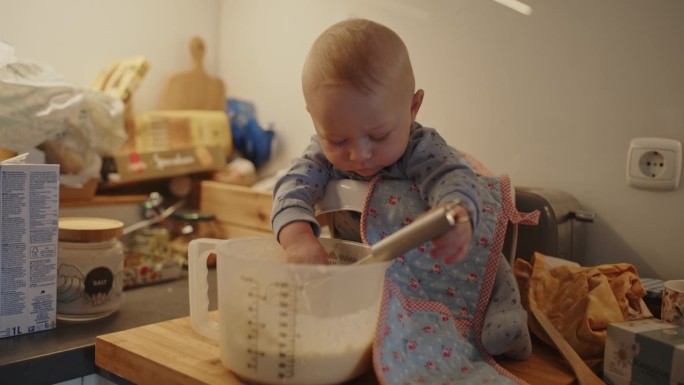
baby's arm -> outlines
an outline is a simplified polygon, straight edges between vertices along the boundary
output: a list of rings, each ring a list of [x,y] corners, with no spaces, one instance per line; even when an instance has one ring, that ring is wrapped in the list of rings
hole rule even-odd
[[[466,209],[459,205],[454,209],[453,214],[456,221],[456,225],[448,231],[432,240],[433,247],[429,255],[434,258],[439,258],[446,264],[454,264],[462,261],[467,254],[473,231],[472,226],[472,222]],[[460,221],[460,219],[468,219],[465,221]]]
[[[280,243],[284,249],[286,254],[286,258],[288,262],[298,263],[321,264],[327,264],[327,254],[323,247],[314,233],[310,223],[305,221],[295,221],[284,226],[281,230],[278,237]]]
[[[479,220],[479,214],[482,203],[478,191],[479,182],[474,172],[466,162],[462,160],[462,155],[449,146],[439,133],[433,129],[419,126],[412,131],[408,147],[404,159],[407,176],[415,181],[416,185],[430,207],[440,207],[451,202],[458,200],[460,204],[455,214],[458,217],[468,217],[470,221],[461,223],[442,235],[433,239],[433,248],[429,254],[434,258],[440,258],[445,263],[450,264],[462,261],[467,254],[473,231]]]
[[[327,263],[327,258],[322,246],[317,238],[320,232],[320,227],[314,216],[315,204],[323,196],[325,187],[330,178],[330,166],[323,155],[318,140],[314,137],[302,156],[294,160],[288,172],[279,179],[274,187],[273,208],[271,218],[272,227],[280,243],[286,251],[289,261],[299,263]]]
[[[403,161],[407,177],[415,182],[427,205],[431,207],[436,207],[442,204],[458,200],[460,204],[468,213],[474,228],[478,225],[482,202],[478,191],[480,183],[475,173],[460,153],[448,145],[444,139],[434,129],[419,127],[413,132]]]

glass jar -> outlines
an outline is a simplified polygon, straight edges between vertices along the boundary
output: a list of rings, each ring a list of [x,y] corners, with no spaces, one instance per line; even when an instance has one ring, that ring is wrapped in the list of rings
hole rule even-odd
[[[87,217],[68,217],[59,219],[59,236],[57,282],[57,319],[67,321],[88,321],[103,318],[112,314],[120,308],[123,295],[123,273],[124,257],[122,244],[119,239],[123,231],[123,222],[111,219]]]
[[[180,263],[187,267],[188,262],[187,257],[188,244],[191,240],[199,238],[208,238],[223,239],[223,235],[221,229],[216,220],[215,215],[194,210],[183,210],[173,213],[170,219],[170,228],[172,240],[170,246],[172,257]],[[215,266],[215,256],[210,256],[207,264],[211,267]]]

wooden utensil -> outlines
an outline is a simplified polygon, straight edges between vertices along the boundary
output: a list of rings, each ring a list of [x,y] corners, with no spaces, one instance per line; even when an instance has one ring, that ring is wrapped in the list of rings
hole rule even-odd
[[[556,346],[558,350],[571,367],[575,374],[580,385],[605,385],[605,382],[600,379],[586,364],[572,347],[559,332],[551,321],[547,318],[545,314],[534,305],[530,305],[531,310],[537,320],[541,325]]]
[[[416,220],[381,240],[371,246],[371,253],[367,256],[354,263],[355,264],[361,264],[387,261],[396,258],[406,252],[446,232],[458,224],[468,223],[470,220],[468,216],[455,216],[454,211],[460,202],[456,200],[447,205],[438,208],[416,218]]]

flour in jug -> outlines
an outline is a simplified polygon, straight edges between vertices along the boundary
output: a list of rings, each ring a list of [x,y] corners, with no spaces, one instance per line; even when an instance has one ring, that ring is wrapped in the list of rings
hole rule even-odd
[[[226,357],[224,364],[240,376],[251,381],[267,384],[298,384],[319,385],[340,383],[356,377],[369,369],[371,363],[370,356],[371,345],[375,330],[378,311],[377,305],[346,315],[328,318],[302,314],[285,314],[278,307],[263,303],[259,308],[258,320],[245,318],[244,310],[234,308],[226,313],[231,327],[223,328],[221,340],[222,357]]]

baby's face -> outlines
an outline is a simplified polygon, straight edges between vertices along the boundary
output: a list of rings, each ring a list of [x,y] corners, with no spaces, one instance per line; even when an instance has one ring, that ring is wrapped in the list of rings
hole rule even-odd
[[[325,156],[335,167],[367,177],[374,175],[387,166],[394,164],[403,154],[408,144],[410,127],[415,117],[411,95],[400,95],[387,87],[381,88],[375,93],[363,92],[349,85],[329,85],[320,87],[306,95],[307,108],[311,116]]]

